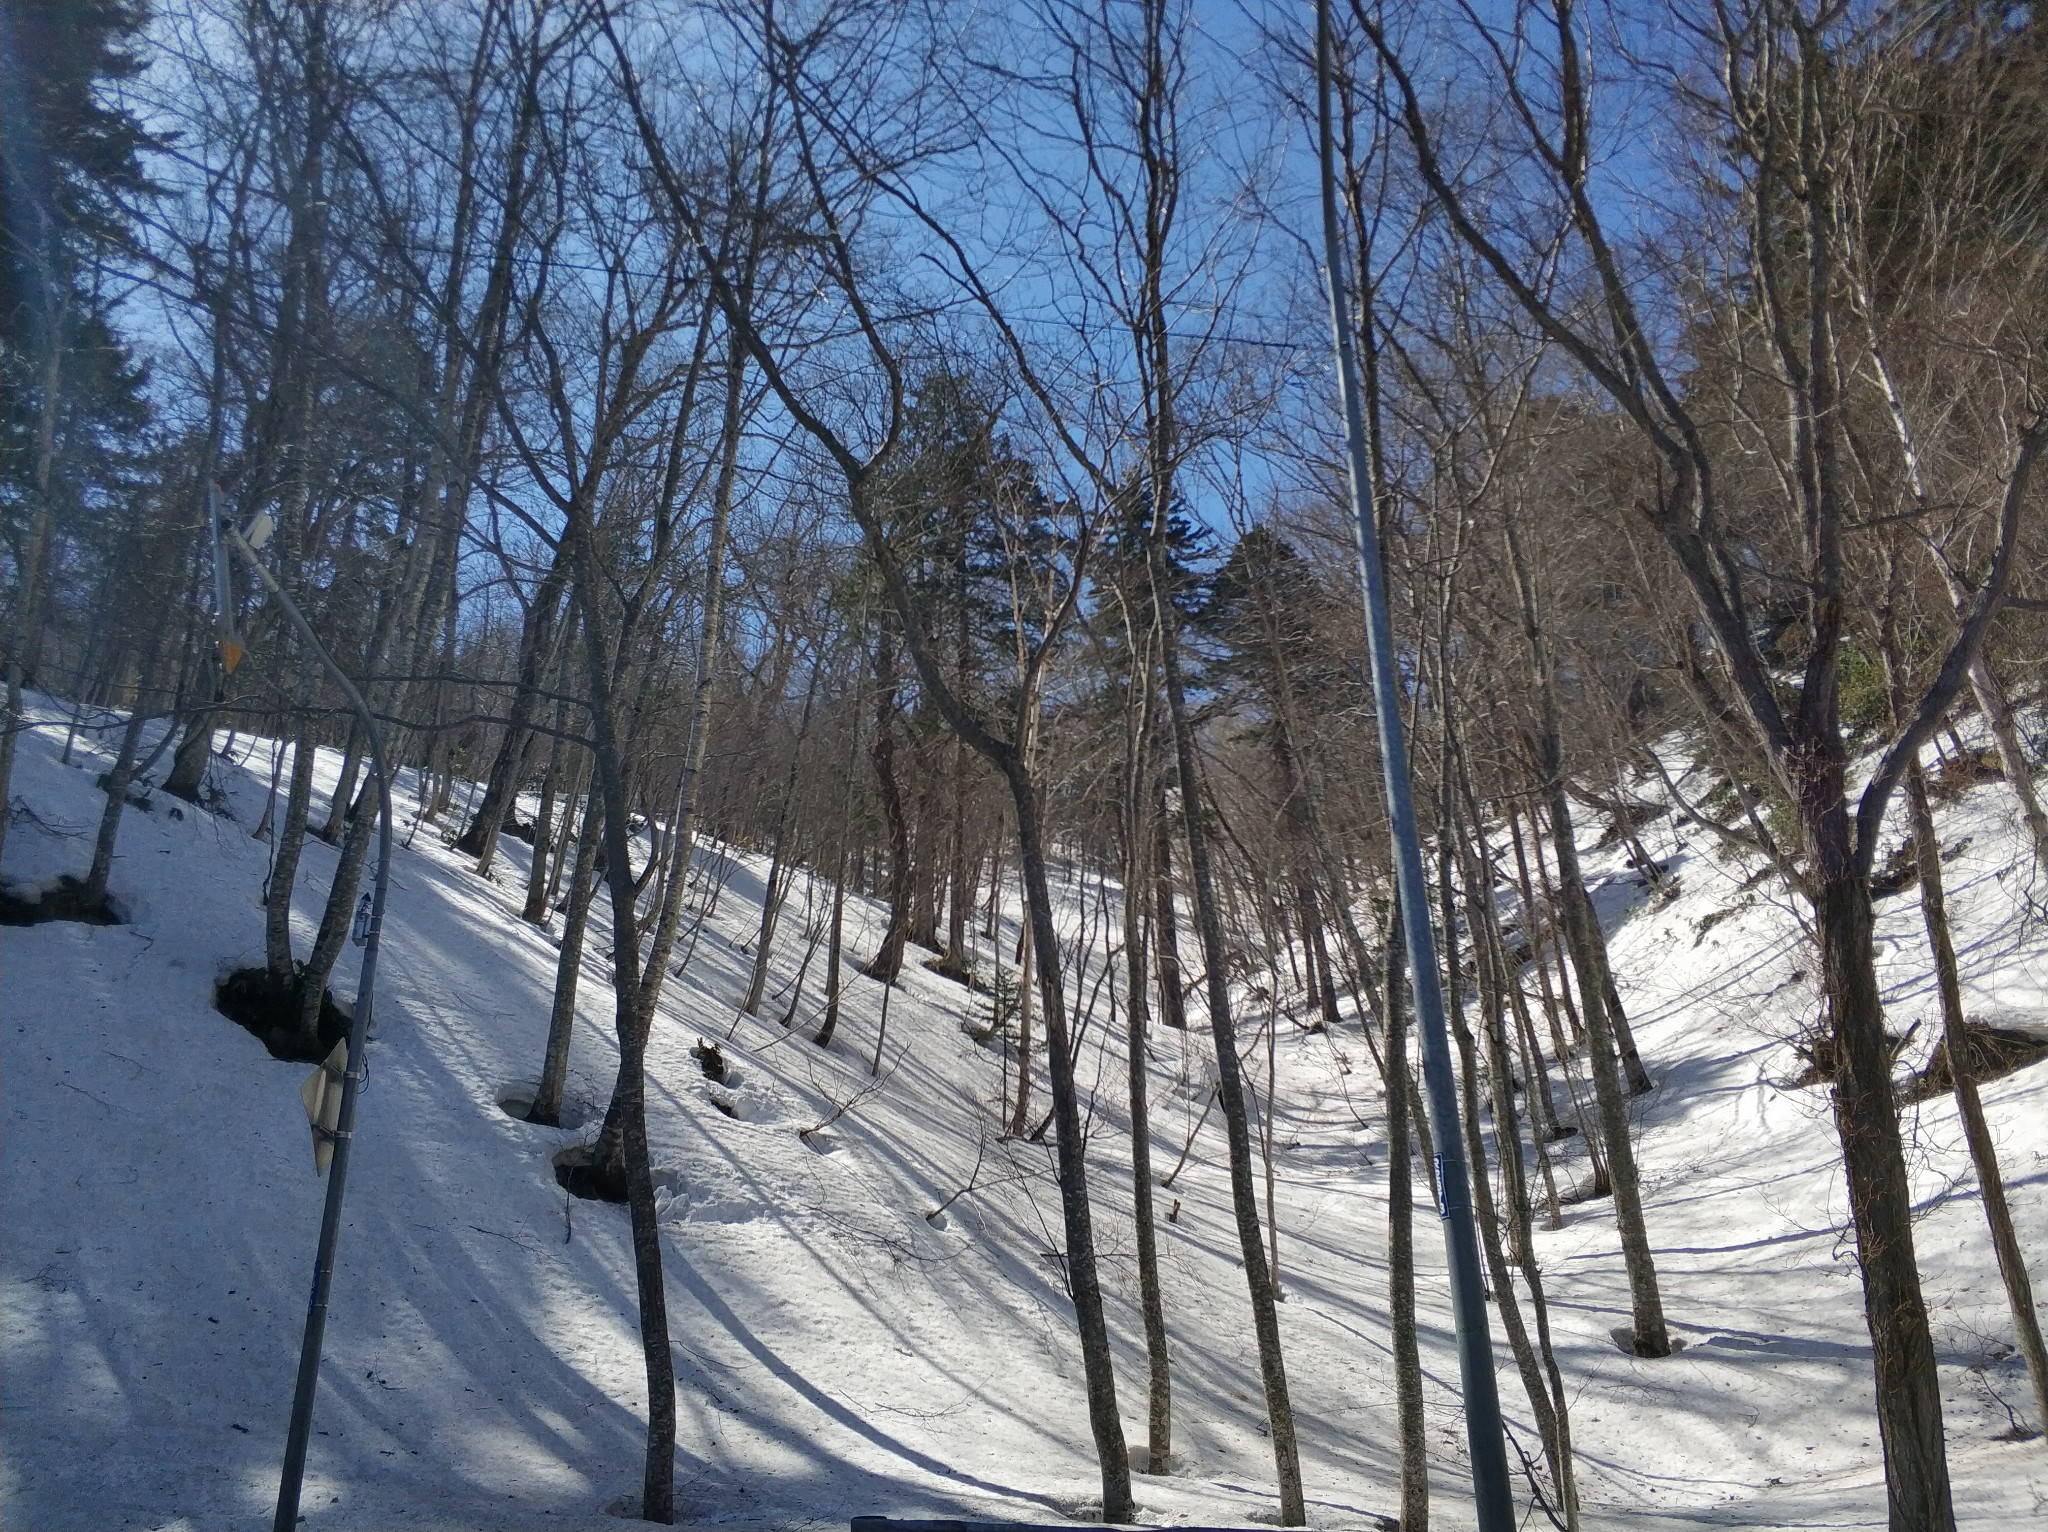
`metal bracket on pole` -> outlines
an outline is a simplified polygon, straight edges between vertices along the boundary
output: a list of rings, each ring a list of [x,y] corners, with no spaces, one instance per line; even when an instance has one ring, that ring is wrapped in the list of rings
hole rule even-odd
[[[1329,0],[1317,0],[1317,63],[1319,151],[1325,260],[1347,450],[1346,458],[1386,798],[1394,846],[1397,893],[1423,1059],[1428,1113],[1436,1151],[1438,1195],[1446,1242],[1477,1519],[1481,1532],[1514,1532],[1515,1517],[1465,1156],[1411,785],[1375,504],[1378,489],[1368,451],[1359,376],[1343,269],[1332,112],[1334,62]]]

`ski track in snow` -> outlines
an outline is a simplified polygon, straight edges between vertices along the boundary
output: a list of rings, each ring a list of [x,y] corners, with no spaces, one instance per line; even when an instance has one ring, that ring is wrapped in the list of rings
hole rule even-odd
[[[682,978],[669,981],[649,1053],[649,1119],[661,1196],[679,1408],[678,1520],[689,1526],[828,1528],[859,1512],[1061,1520],[1100,1496],[1063,1283],[1050,1148],[995,1139],[999,1057],[963,1033],[962,990],[909,959],[889,1010],[880,1087],[869,1078],[883,989],[850,970],[837,1044],[811,1045],[824,956],[814,959],[796,1036],[778,1025],[805,943],[802,881],[785,912],[767,1003],[723,1045],[734,1080],[711,1087],[689,1050],[727,1035],[747,979],[766,858],[706,845],[737,864]],[[0,1520],[14,1528],[257,1528],[269,1525],[321,1202],[297,1089],[307,1067],[278,1063],[210,1006],[217,975],[261,960],[264,844],[249,838],[271,784],[270,744],[242,738],[215,768],[233,818],[156,798],[125,819],[112,887],[128,925],[6,928],[0,947]],[[489,882],[424,824],[394,865],[369,1083],[363,1099],[303,1506],[307,1527],[613,1528],[637,1497],[646,1407],[625,1209],[564,1200],[550,1157],[594,1135],[614,1070],[604,894],[594,901],[572,1065],[573,1128],[521,1124],[496,1103],[536,1078],[553,987],[555,947],[518,917],[530,849],[507,838]],[[1868,1346],[1825,1094],[1791,1087],[1794,1036],[1818,1005],[1791,901],[1665,818],[1642,833],[1680,877],[1676,897],[1649,902],[1615,851],[1585,850],[1622,994],[1658,1091],[1634,1103],[1650,1234],[1679,1354],[1653,1363],[1623,1355],[1609,1334],[1629,1313],[1608,1204],[1568,1206],[1563,1230],[1538,1232],[1590,1528],[1859,1528],[1885,1524]],[[1285,1353],[1313,1525],[1365,1529],[1399,1505],[1383,1279],[1384,1147],[1371,1062],[1351,1023],[1331,1037],[1282,1022],[1275,1117]],[[1158,1212],[1174,1365],[1175,1471],[1136,1479],[1142,1520],[1164,1524],[1269,1522],[1278,1505],[1215,1117]],[[1978,1530],[2048,1524],[2048,1451],[1997,1439],[2028,1396],[1952,1102],[1906,1107],[1920,1264],[1940,1355],[1959,1524]],[[1939,809],[1956,933],[1972,1015],[2048,1030],[2048,885],[2032,874],[2001,784]],[[1142,1447],[1145,1369],[1137,1306],[1122,1042],[1103,995],[1077,1073],[1094,1090],[1089,1165],[1127,1437]],[[27,890],[87,863],[113,734],[59,762],[65,710],[44,700],[18,754],[6,877]],[[1470,1526],[1441,1244],[1419,1187],[1418,1281],[1437,1526]],[[1986,1086],[2023,1246],[2048,1282],[2048,1065]],[[1879,902],[1880,976],[1915,1063],[1940,1030],[1914,893]],[[1151,1040],[1155,1168],[1172,1168],[1214,1071],[1201,1028]],[[293,915],[299,951],[310,945],[335,851],[309,838]],[[1538,1439],[1496,1319],[1501,1397],[1530,1454]],[[1077,934],[1096,885],[1055,876],[1064,927]],[[849,898],[848,954],[870,951],[882,910]],[[322,751],[312,813],[323,823],[340,760]],[[981,1153],[980,1183],[933,1225],[923,1216],[966,1183]],[[1098,945],[1069,1005],[1083,1007],[1106,955]],[[416,813],[409,770],[397,796],[401,842]],[[1248,1001],[1239,1034],[1249,1041],[1265,1014]],[[1264,1045],[1246,1061],[1264,1101]],[[824,1133],[798,1134],[861,1095]],[[335,989],[354,995],[353,948]]]

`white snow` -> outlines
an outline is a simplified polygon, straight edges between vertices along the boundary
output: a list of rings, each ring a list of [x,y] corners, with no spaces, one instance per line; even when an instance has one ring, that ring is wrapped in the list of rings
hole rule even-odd
[[[679,1390],[678,1514],[685,1524],[827,1528],[861,1512],[1061,1520],[1097,1498],[1047,1145],[997,1139],[998,1056],[962,1032],[964,992],[913,961],[891,1002],[879,1084],[869,1076],[883,989],[851,973],[838,1044],[827,1054],[809,1043],[824,957],[815,958],[797,1035],[776,1024],[804,947],[801,887],[786,914],[764,1018],[735,1022],[766,859],[734,851],[737,868],[654,1030],[649,1089]],[[129,923],[6,928],[0,947],[0,1521],[20,1528],[258,1528],[271,1518],[321,1198],[298,1092],[307,1066],[277,1063],[209,1002],[217,975],[260,960],[264,843],[249,838],[271,781],[270,745],[244,738],[217,768],[233,817],[156,799],[125,822],[112,887]],[[602,918],[588,946],[572,1072],[582,1126],[557,1132],[517,1122],[497,1105],[539,1071],[556,950],[518,916],[528,849],[509,840],[488,883],[425,824],[399,856],[304,1504],[307,1527],[615,1528],[638,1494],[645,1404],[625,1209],[565,1200],[550,1156],[594,1134],[615,1066]],[[1869,1352],[1825,1094],[1794,1086],[1793,1037],[1815,1009],[1812,966],[1790,902],[1684,830],[1676,898],[1642,905],[1618,854],[1586,849],[1639,1043],[1660,1088],[1638,1106],[1648,1222],[1679,1354],[1641,1362],[1615,1347],[1627,1294],[1607,1203],[1570,1206],[1563,1231],[1539,1234],[1591,1528],[1814,1528],[1884,1524]],[[1276,1110],[1284,1343],[1314,1525],[1369,1528],[1398,1506],[1383,1274],[1384,1152],[1372,1065],[1355,1031],[1311,1036],[1282,1021]],[[1215,1117],[1159,1210],[1174,1364],[1176,1467],[1136,1482],[1145,1521],[1217,1525],[1271,1521],[1277,1504]],[[1985,1530],[2048,1520],[2048,1451],[2008,1440],[1999,1396],[2032,1413],[1953,1106],[1945,1099],[1906,1109],[1921,1266],[1939,1348],[1959,1522]],[[1994,781],[1940,810],[1954,920],[1973,1014],[2048,1028],[2048,889],[2030,870],[2006,790]],[[1085,1036],[1079,1079],[1092,1092],[1090,1171],[1127,1436],[1143,1444],[1144,1363],[1136,1303],[1122,1045],[1104,994]],[[112,734],[59,765],[62,727],[21,739],[5,876],[26,890],[87,864]],[[1985,1089],[2024,1245],[2048,1280],[2048,1067],[2032,1066]],[[1425,1212],[1417,1233],[1438,1526],[1470,1526],[1439,1238]],[[1207,1033],[1159,1033],[1151,1059],[1157,1171],[1170,1170],[1209,1091]],[[1920,1052],[1940,1030],[1915,895],[1879,904],[1887,1003]],[[296,905],[300,951],[309,944],[335,853],[310,841]],[[1496,1324],[1502,1397],[1532,1455],[1537,1438]],[[735,1080],[711,1087],[689,1053],[700,1037],[721,1040]],[[855,900],[849,951],[870,952],[880,912]],[[1059,889],[1070,929],[1094,903],[1093,881]],[[1675,849],[1669,819],[1644,832],[1658,855]]]

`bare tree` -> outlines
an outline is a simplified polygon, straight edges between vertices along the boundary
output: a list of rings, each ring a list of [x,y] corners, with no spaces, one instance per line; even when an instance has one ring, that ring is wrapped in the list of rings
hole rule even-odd
[[[1550,281],[1551,258],[1535,263],[1478,206],[1459,169],[1446,160],[1407,56],[1367,0],[1353,0],[1357,26],[1387,67],[1394,112],[1435,203],[1506,294],[1638,430],[1662,468],[1655,490],[1637,502],[1677,567],[1714,641],[1746,723],[1799,823],[1837,1062],[1832,1088],[1862,1266],[1894,1529],[1945,1529],[1953,1526],[1936,1363],[1913,1252],[1909,1196],[1873,958],[1869,882],[1884,811],[1912,756],[1953,701],[2007,588],[2015,535],[2034,462],[2048,442],[2048,412],[2036,407],[2013,452],[1991,557],[1968,616],[1853,804],[1839,713],[1840,652],[1847,617],[1842,532],[1847,511],[1838,349],[1844,237],[1837,190],[1853,108],[1838,65],[1848,17],[1772,0],[1717,13],[1713,109],[1725,126],[1749,224],[1744,254],[1764,307],[1763,326],[1791,446],[1785,490],[1803,566],[1805,658],[1795,699],[1782,695],[1749,617],[1753,598],[1710,437],[1673,373],[1588,182],[1594,120],[1580,23],[1570,3],[1518,7],[1497,25],[1469,24],[1524,154],[1519,163],[1552,223],[1536,241],[1570,248],[1583,274],[1588,304],[1576,309]]]

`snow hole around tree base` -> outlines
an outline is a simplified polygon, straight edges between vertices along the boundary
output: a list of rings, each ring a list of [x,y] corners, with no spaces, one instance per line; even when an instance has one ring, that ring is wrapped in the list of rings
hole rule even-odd
[[[308,1037],[300,1022],[305,979],[298,973],[282,978],[261,967],[237,969],[223,976],[214,987],[214,1008],[261,1041],[274,1060],[319,1064],[349,1032],[353,1016],[334,999],[332,991],[323,991],[316,1033]]]
[[[1660,1360],[1663,1358],[1649,1356],[1637,1349],[1634,1328],[1624,1325],[1611,1328],[1608,1332],[1613,1343],[1623,1354],[1645,1360]],[[1667,1325],[1668,1356],[1676,1355],[1687,1347],[1688,1343],[1684,1338],[1670,1333]]]
[[[566,1147],[555,1154],[551,1161],[557,1183],[568,1193],[582,1199],[624,1205],[628,1199],[624,1174],[607,1175],[598,1162],[593,1143],[578,1143]]]
[[[496,1103],[506,1115],[521,1123],[533,1123],[532,1110],[539,1091],[538,1082],[529,1079],[504,1083],[495,1093]],[[570,1092],[564,1094],[559,1113],[554,1122],[535,1125],[570,1130],[582,1128],[599,1114],[597,1108],[585,1097]]]
[[[717,1222],[746,1222],[758,1216],[759,1209],[743,1199],[709,1200],[700,1205],[693,1204],[684,1175],[678,1169],[656,1166],[651,1171],[657,1221],[688,1217]],[[551,1158],[557,1182],[569,1194],[585,1200],[625,1205],[628,1199],[623,1173],[615,1178],[604,1175],[597,1163],[594,1143],[584,1142],[565,1147]]]
[[[23,894],[12,888],[0,884],[0,926],[28,926],[57,921],[104,926],[127,924],[126,915],[111,897],[89,898],[84,881],[73,877],[63,876],[33,895]]]

